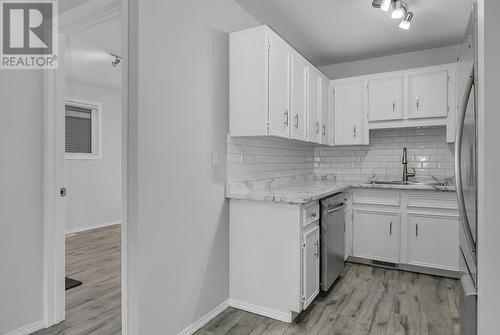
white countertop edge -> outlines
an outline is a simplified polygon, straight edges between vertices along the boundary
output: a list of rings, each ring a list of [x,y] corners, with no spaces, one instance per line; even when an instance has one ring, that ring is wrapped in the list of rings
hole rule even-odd
[[[226,198],[231,199],[265,201],[286,203],[293,204],[303,204],[325,198],[336,193],[342,192],[352,188],[366,188],[387,189],[410,190],[417,190],[443,192],[455,192],[455,186],[441,186],[419,185],[387,185],[363,183],[344,183],[340,182],[336,185],[326,186],[320,190],[315,191],[313,190],[308,192],[306,188],[304,191],[292,190],[300,186],[291,185],[289,190],[286,188],[277,190],[234,193],[228,192],[226,194]]]

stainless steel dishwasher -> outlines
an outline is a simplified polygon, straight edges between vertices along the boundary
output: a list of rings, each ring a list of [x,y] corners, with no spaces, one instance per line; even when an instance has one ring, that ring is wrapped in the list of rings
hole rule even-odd
[[[326,292],[344,271],[345,215],[345,208],[347,199],[344,193],[339,193],[321,201],[321,225],[320,229],[321,241],[321,251],[320,255],[321,261],[321,289]]]

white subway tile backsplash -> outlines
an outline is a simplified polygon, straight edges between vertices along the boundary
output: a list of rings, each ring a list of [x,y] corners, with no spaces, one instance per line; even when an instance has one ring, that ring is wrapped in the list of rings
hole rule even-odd
[[[370,146],[348,146],[328,147],[281,139],[269,138],[232,138],[228,135],[227,156],[227,178],[228,182],[264,180],[311,174],[335,174],[338,179],[359,179],[368,178],[375,174],[381,176],[393,176],[399,178],[402,171],[401,158],[403,146],[408,149],[408,168],[415,168],[418,176],[450,177],[454,175],[454,147],[446,142],[446,131],[445,127],[374,130],[370,132]],[[244,163],[242,164],[242,152],[244,157]]]

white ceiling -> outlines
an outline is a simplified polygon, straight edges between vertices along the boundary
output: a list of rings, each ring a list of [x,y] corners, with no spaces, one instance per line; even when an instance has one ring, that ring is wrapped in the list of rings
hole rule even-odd
[[[389,13],[371,7],[372,0],[235,0],[262,23],[268,25],[284,38],[310,61],[317,66],[382,56],[455,44],[459,43],[464,35],[473,0],[405,0],[410,10],[415,14],[410,31],[405,31],[398,28],[399,21],[391,19]]]
[[[116,67],[112,67],[111,62],[115,59],[110,54],[110,52],[121,56],[122,36],[121,18],[117,17],[97,24],[85,29],[73,33],[69,35],[66,47],[66,79],[82,82],[96,86],[120,89],[122,84],[121,79],[122,68],[123,62]]]

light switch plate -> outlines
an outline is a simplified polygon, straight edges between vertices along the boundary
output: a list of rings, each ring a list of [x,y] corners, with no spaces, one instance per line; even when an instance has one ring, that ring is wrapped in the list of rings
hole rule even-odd
[[[216,151],[212,151],[211,156],[211,163],[212,167],[217,167],[219,164],[218,156],[218,152]]]

